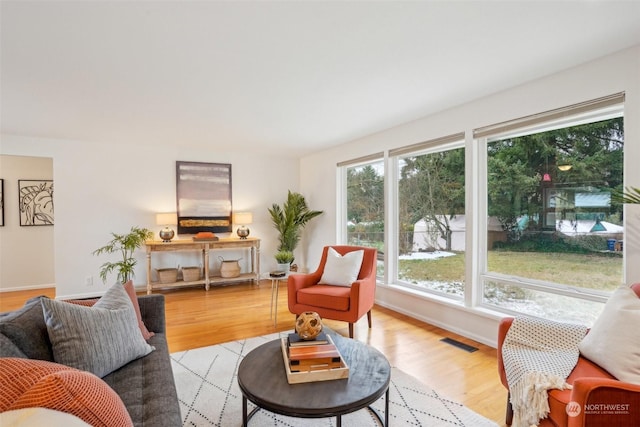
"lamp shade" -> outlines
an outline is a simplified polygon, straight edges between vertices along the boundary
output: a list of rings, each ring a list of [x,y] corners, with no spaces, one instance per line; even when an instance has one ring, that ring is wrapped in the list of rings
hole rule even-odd
[[[176,212],[171,212],[169,213],[157,213],[156,216],[156,224],[159,225],[173,225],[177,224],[177,216]]]
[[[247,225],[252,223],[252,213],[250,212],[236,212],[238,213],[234,213],[234,223],[240,225]]]

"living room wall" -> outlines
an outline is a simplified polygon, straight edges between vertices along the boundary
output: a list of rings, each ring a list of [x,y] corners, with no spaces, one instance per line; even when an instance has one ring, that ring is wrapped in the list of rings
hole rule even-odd
[[[313,270],[319,261],[322,246],[336,242],[337,214],[336,163],[342,161],[463,131],[467,131],[468,145],[472,147],[471,132],[475,128],[549,110],[622,91],[626,91],[625,118],[625,179],[629,185],[640,185],[640,171],[636,166],[640,151],[640,45],[613,55],[399,126],[299,159],[291,159],[286,168],[272,167],[283,157],[237,152],[210,152],[205,149],[188,149],[179,147],[153,147],[153,141],[144,141],[146,146],[119,144],[100,145],[86,141],[59,140],[10,135],[2,135],[0,154],[49,157],[53,158],[56,187],[55,275],[58,297],[87,296],[102,292],[104,287],[96,276],[104,259],[90,255],[92,251],[106,242],[111,231],[124,232],[133,224],[160,230],[154,223],[154,213],[175,210],[175,160],[185,160],[233,163],[233,203],[236,210],[254,211],[252,234],[263,239],[261,255],[263,273],[275,266],[273,259],[276,235],[270,223],[266,209],[273,202],[283,202],[287,189],[302,191],[313,208],[326,210],[308,229],[298,259]],[[422,295],[411,294],[386,282],[378,287],[377,303],[493,345],[499,314],[462,306]],[[640,259],[640,210],[634,206],[626,209],[625,253],[627,281],[640,281],[640,264],[629,260]],[[139,253],[135,280],[137,287],[146,283],[145,260],[144,253]],[[86,287],[83,282],[87,276],[94,276],[95,287]]]
[[[45,156],[53,159],[53,178],[55,182],[55,215],[54,240],[56,293],[58,298],[83,297],[101,294],[116,278],[112,278],[104,285],[98,275],[102,263],[111,258],[93,256],[91,252],[109,242],[111,232],[125,233],[134,225],[150,228],[155,234],[161,227],[155,224],[155,213],[176,211],[175,160],[227,163],[232,164],[233,210],[253,212],[254,223],[250,227],[252,236],[261,238],[261,270],[263,274],[275,268],[274,254],[277,244],[277,235],[271,224],[267,209],[274,202],[281,203],[286,199],[287,189],[298,191],[298,164],[296,159],[287,160],[280,153],[276,158],[264,153],[222,152],[204,149],[186,149],[177,144],[173,147],[153,147],[153,141],[144,141],[140,144],[99,144],[88,141],[77,141],[8,135],[2,135],[1,155]],[[146,253],[141,249],[135,254],[138,261],[134,282],[138,288],[146,285]],[[240,254],[220,252],[221,256],[236,257]],[[86,277],[92,277],[93,286],[86,286]],[[173,257],[169,261],[178,265],[181,259]],[[289,167],[272,167],[285,161]]]
[[[625,113],[625,180],[628,185],[640,186],[640,170],[637,166],[640,155],[640,45],[600,59],[445,111],[350,142],[339,147],[304,157],[300,164],[300,187],[302,192],[312,198],[318,206],[330,206],[337,203],[337,178],[336,163],[465,131],[468,152],[473,153],[472,131],[476,128],[550,110],[620,92],[626,92]],[[502,315],[479,308],[466,307],[444,299],[408,291],[391,283],[378,285],[376,300],[382,305],[494,346],[497,324]],[[640,281],[640,234],[640,208],[635,205],[625,207],[625,275],[627,284]],[[323,245],[336,242],[336,230],[341,222],[334,211],[327,211],[327,218],[312,231],[308,265],[317,265]],[[471,199],[477,195],[469,194],[467,206],[472,206]],[[467,182],[472,182],[474,177],[467,172]],[[315,185],[321,178],[326,183],[322,186]],[[466,286],[474,286],[479,277],[473,277],[473,283]],[[467,248],[467,257],[472,256],[471,249]],[[474,66],[490,66],[490,64],[474,64]],[[471,227],[468,234],[475,232]]]
[[[55,283],[54,262],[54,226],[21,226],[18,202],[18,181],[26,179],[33,180],[53,180],[53,162],[51,158],[41,157],[11,156],[0,155],[0,179],[4,179],[4,226],[0,227],[0,292],[26,288],[49,287]]]

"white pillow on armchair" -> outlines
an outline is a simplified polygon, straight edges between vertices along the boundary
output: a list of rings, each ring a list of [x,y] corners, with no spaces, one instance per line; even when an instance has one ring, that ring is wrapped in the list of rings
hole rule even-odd
[[[344,255],[339,254],[335,249],[329,247],[326,261],[322,277],[318,283],[321,284],[339,286],[351,286],[352,283],[357,280],[361,267],[364,254],[364,250],[358,250],[349,252]]]

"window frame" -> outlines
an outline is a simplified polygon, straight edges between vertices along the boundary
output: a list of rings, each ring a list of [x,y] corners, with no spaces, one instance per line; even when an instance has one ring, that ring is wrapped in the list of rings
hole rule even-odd
[[[524,314],[485,302],[485,284],[490,281],[520,287],[534,291],[556,294],[561,296],[600,303],[607,302],[610,292],[571,286],[512,276],[488,271],[487,243],[488,211],[488,161],[487,144],[492,140],[541,132],[617,117],[624,117],[624,91],[600,98],[482,127],[470,127],[464,131],[456,133],[456,144],[451,146],[450,136],[393,148],[337,164],[338,185],[337,190],[337,241],[343,243],[347,242],[347,225],[343,220],[347,215],[346,167],[365,165],[381,159],[384,163],[384,203],[385,207],[384,248],[385,253],[383,278],[378,280],[379,286],[392,288],[404,293],[450,305],[459,306],[493,316]],[[465,148],[465,209],[466,221],[464,297],[462,301],[451,298],[447,294],[423,288],[417,288],[398,280],[399,186],[399,156],[414,156],[442,151],[452,148]],[[623,257],[623,279],[626,274],[628,259]],[[625,154],[624,167],[630,164]],[[627,229],[628,221],[626,217],[623,223]]]
[[[493,141],[545,132],[624,116],[624,92],[563,108],[474,130],[473,137],[479,152],[478,160],[479,179],[483,188],[478,201],[479,221],[479,248],[487,247],[488,217],[488,144]],[[490,271],[488,265],[488,251],[478,251],[479,270],[478,275],[477,298],[474,305],[485,309],[512,314],[520,313],[484,302],[485,286],[491,282],[583,300],[605,303],[612,292],[602,291],[529,278],[520,276],[507,275]],[[623,254],[623,277],[626,260]],[[513,126],[518,123],[522,123],[522,127]]]
[[[383,186],[384,198],[384,212],[385,220],[384,241],[383,246],[387,248],[387,226],[388,204],[387,200],[388,196],[387,163],[386,152],[378,152],[368,155],[337,163],[337,193],[340,201],[336,204],[336,217],[338,220],[336,230],[336,242],[343,244],[348,244],[349,240],[347,220],[348,218],[348,210],[347,169],[352,168],[363,167],[377,163],[382,163],[384,174]],[[384,264],[384,274],[380,276],[376,273],[377,284],[384,283],[388,283],[388,272],[387,257],[385,257]]]
[[[398,226],[399,222],[398,216],[400,199],[399,198],[400,193],[399,188],[400,183],[399,172],[401,169],[401,159],[408,157],[415,157],[434,154],[452,150],[463,149],[465,156],[465,170],[466,172],[467,154],[465,132],[460,132],[451,135],[396,149],[389,151],[389,161],[394,165],[394,175],[390,177],[391,185],[394,190],[395,197],[394,200],[394,229],[389,234],[390,238],[395,244],[395,249],[392,262],[394,264],[392,280],[396,286],[417,292],[423,292],[427,294],[434,295],[450,300],[456,303],[465,303],[468,290],[467,281],[469,276],[466,274],[468,257],[466,246],[464,261],[465,278],[463,294],[464,295],[460,296],[412,284],[399,278],[399,255],[398,240],[400,231]],[[465,172],[465,216],[468,226],[468,219],[466,216],[466,205],[468,198],[467,176]],[[465,246],[468,241],[466,234],[468,234],[465,226]]]

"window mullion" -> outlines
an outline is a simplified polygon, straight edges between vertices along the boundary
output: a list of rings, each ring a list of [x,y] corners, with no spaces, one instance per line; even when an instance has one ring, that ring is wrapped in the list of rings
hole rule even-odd
[[[385,230],[385,273],[384,277],[385,283],[392,283],[397,281],[398,262],[397,259],[398,250],[397,245],[397,237],[399,232],[398,211],[398,205],[399,201],[398,194],[398,159],[387,154],[385,160],[385,168],[389,172],[385,174],[385,205],[387,208],[385,211],[385,223],[390,225]]]
[[[486,194],[486,156],[483,149],[483,142],[474,140],[471,132],[467,132],[465,140],[466,186],[465,192],[466,200],[465,206],[466,222],[466,231],[465,276],[465,306],[472,307],[482,303],[482,289],[478,275],[486,269],[486,250],[480,249],[486,246],[486,238],[483,233],[486,215],[486,196],[483,200],[483,195]]]

